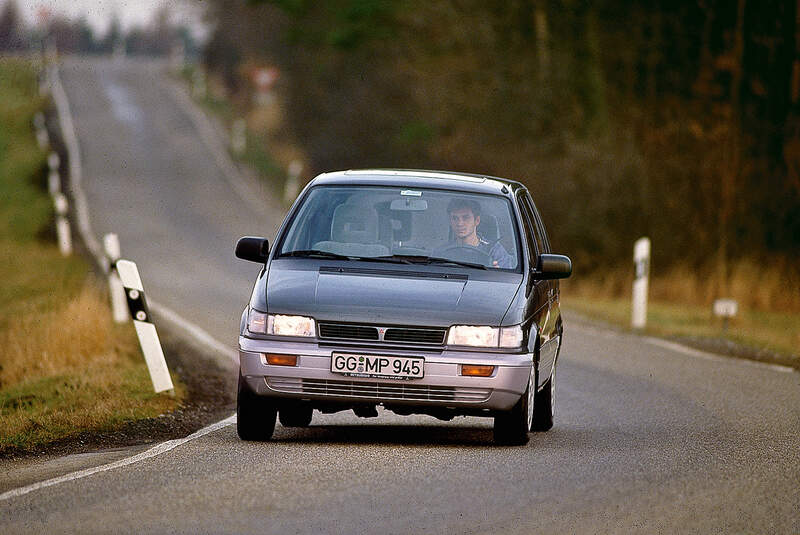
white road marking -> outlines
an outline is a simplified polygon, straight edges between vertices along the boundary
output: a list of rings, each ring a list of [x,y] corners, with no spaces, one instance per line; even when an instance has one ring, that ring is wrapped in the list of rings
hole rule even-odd
[[[640,336],[646,343],[685,355],[719,362],[734,363],[738,363],[754,367],[786,373],[797,372],[794,368],[788,366],[757,361],[734,356],[728,356],[716,354],[700,350],[675,342],[649,336]],[[596,326],[591,326],[578,324],[571,327],[593,334],[591,335],[600,336],[607,338],[621,338],[626,335],[633,336],[639,336],[634,333],[621,333],[621,332]]]
[[[791,373],[796,370],[792,367],[776,364],[768,363],[732,356],[728,356],[720,355],[696,349],[674,342],[662,339],[651,337],[643,337],[644,341],[650,344],[687,355],[709,360],[720,362],[729,362],[734,361],[738,363],[755,367],[766,368],[785,373]]]
[[[62,85],[58,71],[58,66],[54,65],[50,71],[50,79],[53,97],[69,160],[70,184],[75,205],[78,230],[86,246],[104,269],[108,271],[109,262],[103,254],[102,249],[91,228],[88,212],[86,197],[81,187],[82,169],[79,146],[75,130],[68,99]]]
[[[157,313],[159,317],[165,319],[169,322],[173,323],[192,339],[205,346],[226,356],[238,364],[239,360],[238,351],[227,345],[221,343],[200,327],[184,318],[175,312],[163,305],[151,300],[149,302],[150,307]]]
[[[87,477],[97,473],[113,470],[163,454],[185,443],[231,425],[237,421],[235,414],[223,420],[210,425],[186,437],[163,442],[139,454],[103,465],[74,472],[61,476],[8,491],[0,495],[0,501],[18,497],[40,489]]]

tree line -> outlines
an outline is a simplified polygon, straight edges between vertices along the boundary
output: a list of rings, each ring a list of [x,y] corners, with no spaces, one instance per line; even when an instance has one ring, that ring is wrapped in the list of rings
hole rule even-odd
[[[0,12],[0,53],[5,52],[24,51],[41,48],[44,42],[55,44],[60,53],[85,54],[110,54],[114,52],[123,52],[134,55],[163,56],[169,54],[176,45],[181,45],[191,54],[196,52],[198,46],[187,27],[171,23],[168,8],[164,7],[157,11],[150,25],[146,27],[136,27],[125,30],[118,19],[112,20],[108,30],[99,34],[84,17],[73,20],[57,15],[50,17],[44,22],[34,26],[28,26],[21,16],[15,0],[7,0]]]

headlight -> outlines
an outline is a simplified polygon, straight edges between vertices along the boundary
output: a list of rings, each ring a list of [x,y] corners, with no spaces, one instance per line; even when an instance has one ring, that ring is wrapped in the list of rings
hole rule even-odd
[[[251,309],[248,318],[248,330],[252,333],[286,336],[311,337],[315,336],[315,323],[313,318],[301,316],[266,314]]]
[[[286,336],[295,336],[310,337],[315,336],[315,323],[313,318],[301,316],[277,315],[269,314],[267,320],[267,334]]]
[[[518,347],[522,344],[523,336],[522,329],[520,325],[509,327],[471,326],[459,325],[450,327],[447,342],[448,345],[461,345],[461,346],[514,348]]]

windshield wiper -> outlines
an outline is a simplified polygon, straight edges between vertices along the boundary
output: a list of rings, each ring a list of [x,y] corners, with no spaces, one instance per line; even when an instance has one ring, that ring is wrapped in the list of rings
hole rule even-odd
[[[282,253],[279,257],[325,258],[343,260],[351,260],[396,263],[411,263],[406,260],[391,256],[371,257],[367,256],[345,255],[314,249],[308,250],[298,250]]]
[[[411,263],[424,264],[452,264],[467,267],[486,270],[486,266],[482,264],[457,260],[441,257],[435,257],[420,255],[394,255],[391,257],[381,257],[384,258],[395,258],[399,260],[404,260]]]
[[[279,257],[292,257],[315,258],[324,258],[348,260],[352,258],[348,256],[321,250],[310,249],[308,250],[295,250],[280,254]]]

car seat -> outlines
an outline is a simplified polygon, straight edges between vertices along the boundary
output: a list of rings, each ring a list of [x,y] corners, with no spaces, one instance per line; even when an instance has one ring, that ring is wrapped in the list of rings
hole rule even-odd
[[[331,240],[314,243],[314,249],[349,256],[381,256],[389,254],[389,249],[384,245],[378,243],[379,231],[379,221],[377,211],[372,207],[354,204],[340,204],[334,211],[331,224]]]

